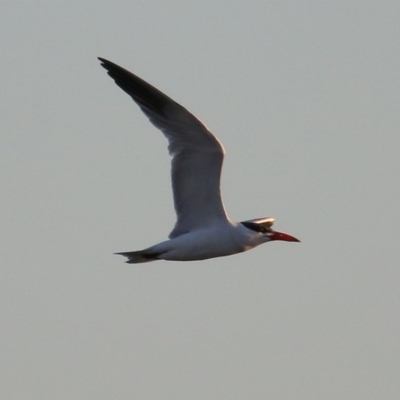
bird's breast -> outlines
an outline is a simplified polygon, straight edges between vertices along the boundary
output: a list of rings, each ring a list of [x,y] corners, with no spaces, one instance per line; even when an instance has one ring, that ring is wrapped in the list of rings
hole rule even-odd
[[[227,227],[221,227],[210,229],[206,229],[188,233],[155,246],[155,250],[163,250],[163,254],[160,258],[167,260],[187,261],[196,260],[201,260],[235,254],[248,250],[256,246],[249,235],[243,234],[242,230],[237,229],[234,227],[229,226]]]

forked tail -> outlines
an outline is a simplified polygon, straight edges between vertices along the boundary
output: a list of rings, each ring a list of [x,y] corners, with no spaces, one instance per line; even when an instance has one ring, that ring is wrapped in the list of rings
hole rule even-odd
[[[128,258],[129,259],[125,262],[128,263],[132,264],[150,262],[158,260],[158,255],[159,257],[160,253],[156,253],[149,250],[150,249],[145,249],[145,250],[126,252],[115,253],[115,254],[124,256]]]

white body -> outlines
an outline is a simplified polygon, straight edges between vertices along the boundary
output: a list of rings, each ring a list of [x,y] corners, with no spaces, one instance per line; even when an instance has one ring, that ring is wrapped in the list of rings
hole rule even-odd
[[[249,250],[267,241],[256,232],[250,230],[239,224],[227,222],[229,223],[222,223],[211,228],[207,228],[182,235],[155,245],[146,250],[151,252],[160,253],[156,259],[182,261],[192,261],[231,255]]]

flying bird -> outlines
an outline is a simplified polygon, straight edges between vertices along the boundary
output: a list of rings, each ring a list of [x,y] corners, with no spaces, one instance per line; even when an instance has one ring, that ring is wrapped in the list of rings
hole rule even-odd
[[[116,253],[127,258],[127,263],[141,263],[159,260],[192,261],[231,255],[249,250],[261,244],[278,240],[290,242],[300,242],[294,236],[272,230],[274,219],[270,217],[253,219],[241,222],[234,222],[229,219],[225,211],[221,197],[220,186],[221,171],[225,152],[223,146],[200,120],[183,107],[151,85],[125,69],[103,58],[98,58],[114,82],[133,99],[155,127],[161,130],[167,139],[169,152],[172,157],[171,168],[173,195],[177,221],[167,240],[142,250]]]

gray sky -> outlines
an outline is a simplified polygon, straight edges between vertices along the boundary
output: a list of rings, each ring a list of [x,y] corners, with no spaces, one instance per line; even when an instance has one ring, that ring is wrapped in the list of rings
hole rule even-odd
[[[0,41],[2,58],[0,139],[0,222],[2,265],[0,320],[0,383],[3,398],[15,400],[120,399],[274,399],[358,399],[400,399],[399,288],[400,104],[399,3],[371,1],[142,1],[124,1],[57,1],[5,2],[0,15]],[[236,221],[273,215],[277,229],[301,238],[302,244],[273,242],[236,256],[191,263],[159,262],[131,267],[112,252],[141,249],[166,238],[174,223],[166,140],[147,120],[130,98],[115,85],[96,60],[97,55],[112,60],[152,83],[201,118],[223,143],[227,152],[223,175],[223,191],[227,212]]]

